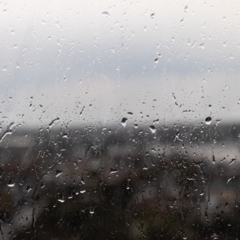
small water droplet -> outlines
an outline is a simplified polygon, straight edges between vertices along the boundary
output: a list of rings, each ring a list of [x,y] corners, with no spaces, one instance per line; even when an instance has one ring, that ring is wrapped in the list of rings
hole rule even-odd
[[[84,186],[85,184],[85,182],[83,177],[82,175],[81,182]]]
[[[148,167],[144,164],[143,170],[148,170]]]
[[[95,214],[94,213],[95,206],[91,206],[89,210],[90,215],[91,214]]]
[[[150,150],[154,153],[156,153],[156,149],[154,148],[153,148]]]
[[[29,186],[27,186],[26,191],[27,194],[29,192],[33,189]]]
[[[215,164],[216,162],[215,156],[213,154],[212,159],[212,163]]]
[[[110,174],[114,174],[118,172],[118,170],[116,169],[111,168],[110,170]]]
[[[56,174],[55,177],[59,177],[62,173],[62,171],[58,170],[56,170]]]
[[[198,46],[203,49],[204,49],[205,45],[206,44],[202,43]]]
[[[229,165],[233,165],[231,164],[236,163],[236,159],[232,159],[229,163]]]
[[[8,184],[6,185],[9,187],[14,187],[15,183],[14,180],[10,180]]]
[[[66,201],[63,199],[58,199],[59,202],[64,203]]]
[[[20,63],[16,63],[16,69],[18,69],[22,67],[18,64]]]
[[[189,11],[188,10],[188,5],[186,5],[184,9],[185,12]]]
[[[154,18],[155,17],[155,13],[153,13],[149,16],[152,18]]]
[[[155,126],[151,125],[149,128],[153,134],[154,132],[155,134],[156,130]]]
[[[82,194],[86,192],[86,190],[81,190],[80,193]]]
[[[62,138],[69,139],[67,134],[64,134],[62,137]]]
[[[208,125],[210,125],[212,121],[212,118],[210,116],[205,119],[205,123]]]
[[[127,118],[122,118],[122,119],[121,123],[123,127],[125,127],[127,122]]]
[[[110,16],[109,12],[105,11],[101,13],[103,14],[102,15],[106,17],[110,17]]]
[[[232,177],[227,180],[227,184],[233,179],[235,178],[233,177]]]

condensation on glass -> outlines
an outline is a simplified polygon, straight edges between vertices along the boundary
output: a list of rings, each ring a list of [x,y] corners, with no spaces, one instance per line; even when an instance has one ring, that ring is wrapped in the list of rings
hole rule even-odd
[[[0,236],[2,240],[13,239],[186,239],[239,239],[240,169],[239,156],[240,120],[240,65],[240,1],[234,1],[127,1],[56,1],[21,1],[5,0],[0,2],[0,84]]]

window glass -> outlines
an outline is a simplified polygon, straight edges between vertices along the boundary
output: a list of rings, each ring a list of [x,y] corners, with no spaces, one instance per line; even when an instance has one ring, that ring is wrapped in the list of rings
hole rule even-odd
[[[0,85],[0,184],[0,239],[197,239],[239,239],[239,193],[240,83],[239,79],[240,67],[240,30],[240,1],[149,1],[85,1],[63,0],[21,1],[5,0],[0,2]]]

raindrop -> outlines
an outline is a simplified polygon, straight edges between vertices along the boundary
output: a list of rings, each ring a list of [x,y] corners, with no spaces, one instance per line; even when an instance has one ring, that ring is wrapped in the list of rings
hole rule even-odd
[[[235,178],[233,177],[232,177],[227,180],[227,184],[233,179]]]
[[[155,13],[153,13],[149,16],[152,18],[154,18],[155,17]]]
[[[210,116],[205,119],[205,123],[208,125],[210,125],[212,121],[212,118]]]
[[[212,159],[212,163],[215,164],[216,162],[215,156],[213,154]]]
[[[118,170],[116,169],[111,168],[110,170],[110,174],[113,174],[118,172]]]
[[[232,159],[229,163],[229,165],[233,165],[231,164],[236,163],[236,159]]]
[[[188,10],[188,6],[186,5],[184,9],[185,12],[189,11]]]
[[[203,49],[204,49],[204,45],[206,44],[202,43],[198,46]]]
[[[156,131],[156,130],[155,126],[152,125],[149,127],[152,133],[155,133]]]
[[[53,119],[49,125],[49,128],[56,124],[56,122],[60,119],[58,117],[54,119]]]
[[[175,141],[179,140],[177,141],[183,141],[180,137],[180,132],[177,132],[174,140]]]
[[[59,177],[62,173],[62,171],[58,170],[56,170],[56,174],[55,177]]]
[[[62,138],[69,139],[67,134],[64,134],[62,137]]]
[[[125,127],[127,122],[127,118],[122,118],[122,119],[121,123],[123,127]]]
[[[143,170],[148,170],[148,167],[144,164]]]
[[[8,184],[6,185],[9,187],[14,187],[15,183],[14,180],[10,180]]]
[[[102,11],[102,15],[106,17],[110,17],[110,14],[106,11],[104,11],[103,13]]]
[[[16,69],[18,69],[22,67],[18,64],[20,63],[16,63]]]
[[[85,182],[82,175],[81,182],[84,186],[85,184]]]
[[[63,199],[58,199],[59,202],[64,203],[66,201]]]
[[[29,186],[27,186],[26,191],[27,194],[29,192],[33,189]]]

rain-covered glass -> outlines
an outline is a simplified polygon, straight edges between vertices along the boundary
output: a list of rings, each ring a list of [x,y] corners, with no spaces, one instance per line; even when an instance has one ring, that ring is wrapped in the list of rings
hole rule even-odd
[[[0,4],[0,144],[0,240],[17,239],[61,240],[124,239],[240,239],[240,78],[240,0],[178,1],[123,1],[104,1],[44,0],[40,1],[20,0],[3,0]]]

